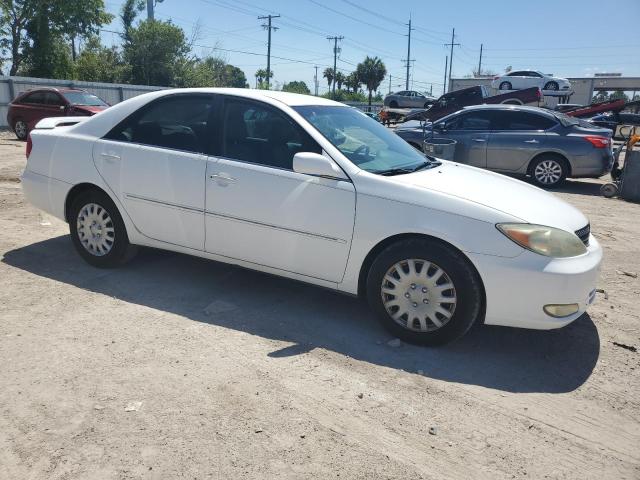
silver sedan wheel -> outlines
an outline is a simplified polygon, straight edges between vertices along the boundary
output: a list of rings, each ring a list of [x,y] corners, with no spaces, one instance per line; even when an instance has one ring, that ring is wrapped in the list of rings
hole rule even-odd
[[[19,120],[15,123],[14,127],[14,131],[16,135],[19,139],[25,139],[27,136],[27,126],[25,122],[21,120]]]
[[[387,312],[393,320],[401,326],[411,331],[428,332],[440,329],[450,321],[455,311],[457,300],[455,287],[451,279],[445,271],[437,265],[422,259],[407,259],[394,264],[384,276],[381,287],[382,302]]]
[[[546,185],[552,185],[558,182],[562,177],[562,166],[555,160],[544,160],[535,167],[534,174],[535,179],[540,183]]]
[[[114,245],[115,235],[114,224],[108,212],[100,205],[93,203],[86,204],[79,212],[77,219],[77,233],[80,241],[84,248],[91,254],[95,256],[103,256],[109,253]]]

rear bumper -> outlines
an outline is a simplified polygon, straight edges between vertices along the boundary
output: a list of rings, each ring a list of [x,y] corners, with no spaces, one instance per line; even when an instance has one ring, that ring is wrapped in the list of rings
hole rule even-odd
[[[506,258],[474,254],[467,254],[478,270],[484,283],[486,298],[485,324],[546,330],[563,327],[581,316],[593,301],[602,257],[602,250],[596,239],[591,235],[587,253],[578,257],[559,259],[549,258],[526,251],[514,258]],[[578,312],[563,318],[554,318],[544,313],[543,306],[551,304],[574,304],[578,304]]]
[[[66,197],[72,185],[31,171],[25,168],[21,180],[21,184],[26,200],[37,208],[46,212],[62,220],[65,220],[64,206]]]

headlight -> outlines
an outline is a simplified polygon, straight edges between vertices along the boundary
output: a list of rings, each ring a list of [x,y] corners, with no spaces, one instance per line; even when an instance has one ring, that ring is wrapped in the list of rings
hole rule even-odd
[[[572,257],[587,253],[586,247],[582,242],[575,234],[563,230],[545,226],[530,224],[519,224],[497,224],[495,227],[510,239],[524,248],[544,256],[559,258]]]

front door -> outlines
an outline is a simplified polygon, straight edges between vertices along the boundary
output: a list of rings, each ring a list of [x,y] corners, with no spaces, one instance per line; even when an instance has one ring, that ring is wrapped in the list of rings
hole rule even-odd
[[[320,147],[306,132],[283,112],[261,102],[228,97],[225,102],[218,152],[207,161],[205,216],[206,239],[205,248],[208,252],[273,268],[334,282],[340,282],[343,276],[351,243],[355,214],[355,189],[349,181],[326,179],[293,172],[292,163],[294,154],[303,151],[321,152]]]
[[[203,153],[207,147],[210,136],[207,130],[215,99],[214,95],[192,94],[179,94],[162,98],[150,104],[115,128],[103,139],[99,140],[94,147],[94,162],[102,177],[119,200],[140,233],[152,239],[198,250],[204,250],[204,217],[206,157]]]
[[[436,133],[436,138],[452,139],[456,141],[454,160],[458,162],[481,168],[486,168],[486,162],[487,146],[491,129],[492,113],[484,110],[476,110],[474,111],[464,112],[450,119],[444,125],[444,131]]]

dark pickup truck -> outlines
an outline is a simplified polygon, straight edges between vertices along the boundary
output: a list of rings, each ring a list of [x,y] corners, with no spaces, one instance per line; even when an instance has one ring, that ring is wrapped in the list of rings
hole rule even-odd
[[[483,104],[500,104],[527,105],[538,106],[542,98],[542,92],[538,87],[534,87],[510,92],[498,95],[491,96],[486,86],[475,86],[469,88],[453,91],[441,96],[430,108],[417,112],[411,113],[405,117],[405,121],[413,120],[430,121],[432,122],[449,114],[457,111],[467,106]]]

